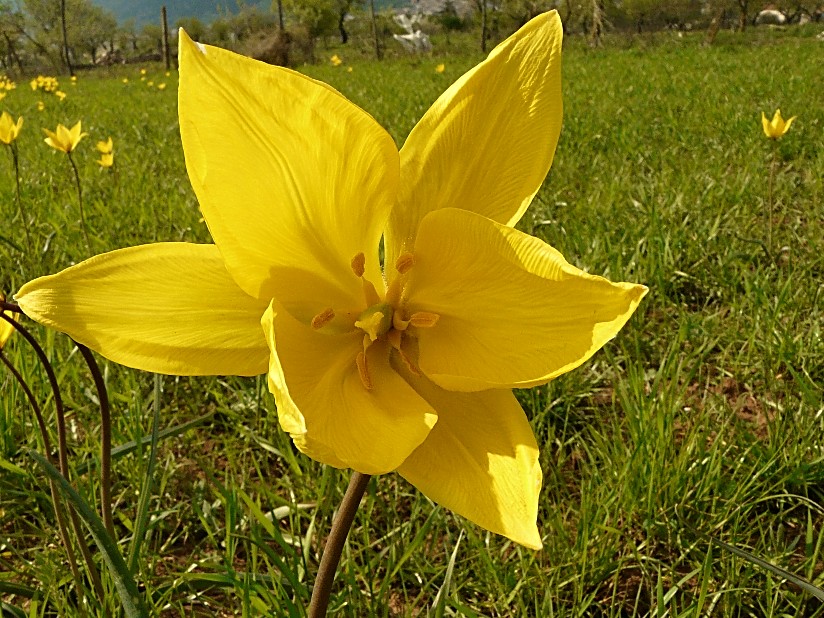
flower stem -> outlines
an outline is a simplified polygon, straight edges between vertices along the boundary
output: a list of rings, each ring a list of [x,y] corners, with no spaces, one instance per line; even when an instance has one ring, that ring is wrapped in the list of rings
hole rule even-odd
[[[91,244],[85,220],[83,205],[81,182],[78,169],[72,157],[71,152],[67,152],[68,159],[73,169],[77,192],[78,196],[79,210],[82,228],[86,242],[88,251],[91,255],[92,251]]]
[[[68,480],[69,474],[66,433],[65,410],[55,372],[43,349],[31,333],[20,323],[0,313],[0,317],[8,321],[26,340],[34,350],[47,375],[53,394],[56,412],[58,443],[58,461],[61,474]],[[74,509],[68,509],[73,530],[86,565],[92,584],[101,603],[105,601],[104,591],[100,577],[89,548],[86,542],[78,515]],[[19,306],[3,301],[2,309],[20,312]]]
[[[10,145],[10,151],[12,158],[16,187],[16,200],[21,216],[29,248],[31,250],[33,246],[31,236],[29,229],[29,220],[21,199],[18,152],[16,143],[12,142]]]
[[[772,255],[772,231],[774,200],[773,190],[774,188],[774,180],[777,163],[777,140],[772,140],[773,144],[772,157],[770,168],[768,191],[768,234],[767,245],[770,255]]]
[[[100,474],[101,512],[104,525],[111,537],[115,540],[111,502],[111,419],[109,401],[104,379],[97,363],[91,351],[84,345],[74,341],[87,364],[92,375],[97,392],[101,416],[101,455]]]
[[[371,477],[356,471],[352,474],[349,484],[334,521],[324,550],[313,590],[308,612],[308,618],[321,618],[326,615],[332,585],[345,541],[354,519],[358,507]]]
[[[60,537],[66,551],[69,564],[77,589],[81,589],[81,577],[77,564],[73,547],[67,529],[63,505],[54,481],[50,479],[49,482],[51,495]],[[56,465],[50,439],[40,407],[33,393],[23,377],[0,350],[0,359],[6,366],[21,386],[34,412],[44,445],[45,454],[47,459],[52,465]],[[4,319],[10,320],[4,316]]]

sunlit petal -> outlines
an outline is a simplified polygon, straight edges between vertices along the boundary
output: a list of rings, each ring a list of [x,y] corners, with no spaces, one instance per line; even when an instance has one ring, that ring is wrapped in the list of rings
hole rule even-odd
[[[488,59],[471,70],[451,86],[428,111],[412,131],[401,150],[401,189],[397,206],[392,212],[387,237],[388,254],[390,261],[412,244],[418,223],[427,212],[446,207],[468,209],[510,226],[518,221],[542,183],[551,165],[562,122],[561,73],[562,26],[555,11],[537,17],[493,50]]]
[[[256,61],[215,47],[195,44],[181,31],[180,55],[181,61],[179,103],[181,132],[188,172],[207,223],[234,279],[249,294],[264,300],[275,296],[293,313],[295,304],[306,304],[303,294],[311,284],[308,273],[337,289],[329,304],[349,305],[362,299],[361,284],[350,268],[351,259],[358,253],[365,253],[367,277],[379,284],[378,243],[397,189],[400,158],[391,137],[367,114],[331,88],[295,72]],[[308,313],[323,309],[302,307]]]
[[[648,289],[640,285],[613,282],[584,273],[566,262],[560,253],[538,239],[475,214],[457,209],[445,209],[431,213],[421,222],[414,253],[416,262],[409,279],[410,312],[425,311],[440,315],[437,325],[416,332],[420,343],[420,369],[440,386],[454,390],[479,390],[492,387],[524,387],[543,383],[582,364],[620,331]]]
[[[384,473],[395,469],[426,437],[438,419],[431,407],[390,367],[388,344],[379,341],[367,350],[367,360],[372,389],[367,391],[358,370],[355,358],[363,348],[363,331],[335,335],[323,334],[295,320],[288,312],[277,309],[274,303],[265,313],[262,323],[272,351],[269,378],[270,389],[275,395],[281,427],[291,434],[298,448],[313,458],[333,466],[349,467],[367,474]]]
[[[14,298],[29,317],[45,325],[67,333],[76,340],[118,363],[153,372],[181,375],[257,375],[267,371],[268,349],[259,321],[267,305],[244,293],[229,277],[216,246],[181,243],[160,243],[124,249],[96,256],[54,275],[39,278],[24,285]]]
[[[510,390],[492,390],[474,393],[460,393],[443,390],[424,378],[407,375],[407,379],[419,394],[430,403],[438,414],[438,422],[423,443],[399,467],[398,472],[431,499],[485,528],[531,548],[540,549],[542,545],[536,522],[542,475],[538,460],[538,447],[533,433],[523,411]]]

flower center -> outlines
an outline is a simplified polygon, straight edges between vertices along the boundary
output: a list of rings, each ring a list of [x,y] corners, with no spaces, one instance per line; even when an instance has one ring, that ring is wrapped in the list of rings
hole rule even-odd
[[[361,280],[367,308],[360,313],[352,326],[364,332],[362,350],[357,353],[355,360],[361,382],[366,390],[372,390],[373,386],[367,358],[367,350],[377,341],[386,341],[400,358],[411,373],[420,376],[420,372],[404,350],[404,336],[415,336],[414,332],[415,328],[431,328],[438,322],[440,315],[428,312],[416,312],[408,315],[406,309],[407,300],[404,294],[404,290],[408,273],[415,263],[414,254],[404,253],[397,260],[395,264],[396,275],[389,285],[384,298],[381,298],[372,282],[364,278],[365,268],[365,257],[363,253],[359,253],[352,258],[350,263],[353,273]],[[311,319],[311,327],[319,330],[336,318],[336,312],[331,308],[326,308]]]

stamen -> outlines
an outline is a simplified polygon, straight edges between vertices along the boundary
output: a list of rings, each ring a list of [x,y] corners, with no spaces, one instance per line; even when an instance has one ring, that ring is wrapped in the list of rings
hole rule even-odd
[[[398,331],[402,331],[406,330],[410,323],[410,320],[404,320],[401,316],[401,312],[396,310],[393,314],[392,323],[393,321],[393,328]]]
[[[415,263],[415,259],[412,253],[407,252],[399,256],[396,261],[395,266],[397,271],[401,274],[406,274],[412,267]]]
[[[360,252],[351,259],[350,265],[354,273],[358,278],[362,277],[365,271],[365,256],[363,252]]]
[[[372,384],[370,376],[369,377],[367,362],[365,352],[359,352],[356,358],[356,363],[358,370],[360,379],[364,387],[368,390],[372,390]]]
[[[416,312],[410,317],[409,324],[419,328],[429,328],[435,326],[440,317],[438,314],[427,312]]]
[[[409,357],[400,349],[397,349],[398,352],[402,360],[409,371],[414,375],[419,377],[422,375],[419,369],[414,365]]]
[[[387,336],[388,341],[393,348],[400,351],[401,347],[402,338],[403,334],[401,330],[390,330]]]
[[[317,330],[323,327],[335,317],[335,313],[332,308],[328,308],[312,318],[311,324],[312,328]]]

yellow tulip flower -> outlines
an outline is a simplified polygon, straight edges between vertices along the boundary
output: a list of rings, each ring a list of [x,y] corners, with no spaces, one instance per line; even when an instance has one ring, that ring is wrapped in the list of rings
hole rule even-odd
[[[45,108],[45,103],[42,101],[38,101],[37,104],[37,110],[39,111],[43,111]]]
[[[166,86],[166,83],[164,82],[157,84],[157,89],[163,91],[161,90],[165,90]]]
[[[777,109],[771,121],[768,119],[762,110],[762,125],[765,135],[771,139],[777,139],[783,136],[789,129],[796,116],[794,116],[785,121],[783,119],[781,115],[780,109]]]
[[[96,161],[101,167],[105,168],[109,168],[113,166],[113,153],[102,153],[100,158]]]
[[[343,62],[341,58],[336,54],[330,58],[330,63],[331,61],[332,65],[336,67],[341,65]]]
[[[47,136],[44,141],[51,147],[66,153],[72,152],[87,133],[81,133],[81,121],[79,121],[70,129],[59,123],[55,132],[50,131],[47,129],[43,129]]]
[[[441,63],[435,67],[435,72],[439,74],[442,74],[445,70],[445,64]]]
[[[15,330],[14,326],[4,319],[0,317],[0,351],[1,351]],[[15,321],[19,321],[19,313],[7,313],[0,310],[0,314],[4,314],[10,317]]]
[[[12,117],[8,112],[4,111],[0,116],[0,142],[9,145],[16,140],[23,126],[23,117],[18,117],[16,124]]]
[[[106,141],[98,141],[96,145],[96,149],[101,153],[105,154],[109,154],[113,152],[113,141],[110,136]]]
[[[149,371],[187,375],[267,373],[281,425],[301,451],[322,463],[372,474],[396,471],[433,500],[492,531],[534,549],[543,545],[536,524],[541,477],[538,444],[512,389],[542,384],[582,364],[619,332],[648,290],[642,285],[612,282],[574,268],[551,246],[514,228],[549,171],[561,126],[561,23],[555,11],[534,18],[446,91],[417,124],[399,153],[391,136],[369,115],[327,85],[287,69],[266,65],[215,47],[196,44],[180,31],[179,116],[187,170],[215,244],[159,243],[113,251],[25,284],[15,298],[29,317],[62,331],[114,361]],[[379,252],[382,237],[385,256],[382,268]]]

